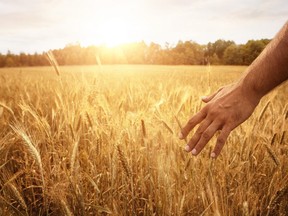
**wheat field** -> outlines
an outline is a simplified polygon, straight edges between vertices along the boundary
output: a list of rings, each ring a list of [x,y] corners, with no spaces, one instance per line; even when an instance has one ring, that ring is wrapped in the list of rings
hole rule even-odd
[[[0,215],[124,215],[282,215],[288,214],[288,133],[288,122],[287,83],[274,90],[262,100],[252,116],[243,124],[232,132],[220,156],[215,161],[209,157],[216,140],[214,137],[198,157],[193,157],[184,151],[185,142],[178,139],[179,125],[184,125],[189,118],[203,107],[200,97],[236,80],[246,67],[216,66],[180,66],[117,65],[113,66],[89,66],[59,67],[60,76],[50,67],[16,68],[0,69]]]

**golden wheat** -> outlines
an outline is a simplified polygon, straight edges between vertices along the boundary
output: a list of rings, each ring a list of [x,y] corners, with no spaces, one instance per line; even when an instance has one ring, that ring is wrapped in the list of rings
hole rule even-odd
[[[137,215],[265,215],[270,211],[275,215],[285,212],[286,200],[286,191],[288,175],[287,142],[288,125],[285,120],[287,116],[287,84],[279,88],[276,94],[264,98],[249,119],[233,131],[217,160],[211,160],[209,156],[216,142],[215,136],[196,158],[182,150],[185,144],[176,136],[188,119],[204,106],[199,97],[212,91],[237,79],[245,68],[241,67],[161,66],[102,65],[99,59],[98,66],[58,67],[58,75],[61,68],[61,76],[50,73],[51,68],[22,68],[21,77],[18,69],[0,69],[0,75],[5,78],[5,85],[0,86],[2,116],[0,123],[0,212],[6,215]],[[192,137],[190,133],[186,141]],[[207,85],[207,75],[210,81]]]

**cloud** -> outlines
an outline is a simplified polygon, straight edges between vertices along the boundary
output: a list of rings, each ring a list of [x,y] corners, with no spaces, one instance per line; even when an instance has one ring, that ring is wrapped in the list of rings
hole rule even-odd
[[[284,0],[196,0],[120,0],[120,1],[108,0],[0,0],[0,39],[2,43],[0,46],[0,52],[12,46],[22,50],[32,50],[34,42],[34,49],[44,50],[48,47],[63,46],[68,43],[77,41],[84,37],[98,37],[100,27],[107,22],[110,23],[114,21],[119,23],[119,20],[124,20],[126,26],[132,27],[135,32],[135,38],[142,40],[159,42],[176,42],[179,40],[195,40],[196,42],[203,43],[221,38],[235,40],[240,43],[252,38],[267,37],[271,38],[275,33],[287,19],[288,9],[288,1]],[[128,19],[123,19],[122,15]]]
[[[34,0],[30,0],[28,4],[26,1],[16,0],[11,1],[7,0],[0,0],[0,4],[2,8],[0,11],[0,17],[1,33],[12,31],[21,31],[24,29],[29,29],[31,30],[37,28],[41,28],[53,25],[56,20],[50,13],[55,5],[55,0],[44,0],[40,1]]]

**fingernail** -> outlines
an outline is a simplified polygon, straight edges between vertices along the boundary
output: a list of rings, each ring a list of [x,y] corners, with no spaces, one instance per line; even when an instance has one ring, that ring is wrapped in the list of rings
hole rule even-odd
[[[201,96],[202,101],[203,100],[207,99],[207,96]]]
[[[216,155],[213,151],[211,154],[211,158],[216,158]]]
[[[191,153],[193,154],[191,155],[196,155],[197,153],[196,149],[193,149]]]
[[[190,148],[187,144],[185,147],[185,151],[189,152],[190,150]]]
[[[184,137],[182,133],[183,132],[179,132],[178,136],[180,140],[181,139],[184,139]]]

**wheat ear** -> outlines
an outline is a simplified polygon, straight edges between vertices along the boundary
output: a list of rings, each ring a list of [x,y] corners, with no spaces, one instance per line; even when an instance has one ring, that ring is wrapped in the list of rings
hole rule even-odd
[[[132,174],[131,175],[131,170],[129,166],[128,167],[128,163],[123,151],[122,150],[120,146],[121,145],[117,145],[118,155],[119,155],[119,159],[124,170],[128,178],[130,178]]]
[[[20,128],[21,127],[16,125],[14,126],[10,125],[10,126],[14,132],[20,136],[23,139],[25,147],[26,147],[29,152],[36,162],[40,170],[42,178],[43,183],[44,181],[44,179],[42,161],[39,153],[35,146],[33,144],[31,140],[27,134]]]
[[[53,67],[55,70],[58,76],[60,76],[60,70],[57,62],[51,50],[47,52],[46,55],[47,59],[49,62],[52,67],[53,65]]]
[[[79,142],[79,138],[78,140],[74,142],[73,148],[71,156],[70,161],[71,174],[73,174],[75,170],[74,171],[75,167],[75,163],[76,157],[78,150]]]

